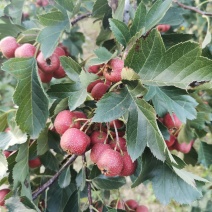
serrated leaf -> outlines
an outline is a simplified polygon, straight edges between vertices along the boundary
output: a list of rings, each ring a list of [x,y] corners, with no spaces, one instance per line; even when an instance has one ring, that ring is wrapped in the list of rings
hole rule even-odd
[[[6,200],[5,203],[5,204],[7,208],[10,212],[22,212],[20,211],[29,212],[36,212],[36,210],[32,209],[30,209],[26,208],[22,202],[20,201],[20,197],[16,196],[18,197],[12,197]]]
[[[172,199],[182,204],[189,204],[194,201],[198,199],[202,196],[200,191],[196,188],[195,184],[195,180],[202,180],[197,177],[185,171],[174,168],[173,169],[166,164],[156,159],[148,153],[144,155],[142,171],[140,175],[134,183],[133,183],[132,187],[138,186],[141,182],[145,182],[146,180],[150,180],[153,185],[153,189],[156,196],[162,204],[167,205]],[[187,182],[183,180],[187,178]],[[175,187],[174,192],[172,191]]]
[[[155,109],[157,113],[160,117],[163,117],[166,113],[170,113],[170,115],[173,111],[179,119],[184,123],[185,123],[187,118],[191,120],[196,118],[197,114],[195,107],[199,104],[195,101],[195,99],[190,96],[184,91],[180,89],[172,87],[162,87],[150,86],[148,92],[145,97],[145,101],[146,99],[147,101],[152,100]]]
[[[108,10],[112,10],[111,9],[108,4],[108,1],[106,0],[96,0],[93,6],[92,15],[94,17],[103,17],[105,14],[106,12],[107,14]]]
[[[95,53],[97,57],[95,58],[90,59],[88,62],[89,66],[94,65],[102,64],[106,63],[117,55],[117,54],[116,50],[113,54],[107,50],[107,49],[103,47],[100,47],[93,52]]]
[[[126,67],[124,68],[123,68],[121,72],[121,76],[122,80],[126,80],[130,81],[135,80],[140,80],[140,76],[135,72],[134,73],[133,69]]]
[[[55,0],[55,2],[62,6],[62,7],[70,12],[72,12],[74,8],[74,5],[72,0]]]
[[[49,132],[48,125],[40,134],[37,140],[37,155],[42,155],[48,151],[49,150],[48,139],[48,130]]]
[[[179,143],[185,143],[183,142],[187,143],[190,143],[194,136],[194,130],[188,125],[190,124],[184,124],[180,129],[180,131],[178,135],[178,139],[177,137]]]
[[[37,138],[42,129],[45,127],[45,124],[48,117],[48,100],[39,80],[37,73],[37,69],[36,62],[35,58],[13,58],[3,63],[2,69],[7,72],[15,76],[18,80],[18,84],[15,91],[14,96],[14,101],[19,107],[17,111],[16,118],[17,124],[21,127],[19,128],[30,135],[32,139]]]
[[[202,16],[205,18],[206,18],[208,26],[207,29],[205,37],[202,43],[202,48],[204,49],[209,43],[210,45],[210,43],[212,39],[211,33],[210,30],[210,19],[206,16]]]
[[[8,167],[7,161],[5,155],[4,156],[3,152],[0,151],[0,171],[1,169],[0,175],[0,179],[4,178],[5,177],[7,173]]]
[[[115,5],[113,0],[108,0],[109,4],[112,9],[112,16],[115,20],[116,19],[120,21],[123,21],[123,17],[125,5],[125,1],[117,1],[117,2]]]
[[[81,71],[81,66],[70,57],[66,57],[62,56],[64,57],[60,57],[60,61],[67,75],[71,80],[75,81],[79,81],[79,75]]]
[[[5,23],[0,23],[0,39],[1,39],[7,36],[11,36],[16,37],[20,32],[24,30],[22,27],[14,24],[9,23],[3,24]]]
[[[21,25],[22,13],[23,8],[25,0],[11,0],[11,3],[6,6],[4,10],[5,14],[11,17],[13,21],[13,23],[20,25]]]
[[[153,30],[146,39],[140,39],[133,47],[130,51],[125,61],[125,66],[132,68],[135,72],[139,74],[144,84],[154,85],[161,86],[174,86],[185,89],[191,82],[196,81],[210,81],[212,78],[212,74],[211,70],[212,66],[212,61],[205,58],[201,57],[201,50],[198,44],[191,42],[187,42],[181,43],[172,47],[166,51],[163,43],[159,33],[157,30]]]
[[[0,111],[1,112],[0,115],[0,132],[4,131],[7,125],[7,117],[8,113],[6,112],[2,112]]]
[[[87,87],[89,84],[97,79],[98,79],[98,75],[91,73],[83,71],[80,73],[79,79],[80,77],[80,81],[83,87],[86,88],[87,88]]]
[[[95,114],[92,120],[94,122],[108,122],[116,119],[121,117],[124,113],[126,113],[132,102],[131,97],[128,92],[127,89],[123,88],[125,89],[120,90],[119,93],[115,93],[111,92],[107,94],[105,94],[101,100],[97,102],[97,108],[95,112]]]
[[[69,167],[65,169],[64,169],[60,175],[58,179],[58,183],[60,187],[60,188],[64,188],[68,186],[69,186],[70,182],[71,182],[71,178],[70,167]]]
[[[52,12],[39,16],[39,18],[42,24],[44,24],[46,27],[43,29],[42,29],[37,38],[37,43],[38,41],[41,45],[41,50],[45,58],[47,58],[53,54],[54,50],[58,44],[60,36],[69,24],[69,21],[68,16],[59,11],[52,11]],[[55,14],[59,19],[58,21],[56,17],[55,19]]]
[[[103,175],[99,175],[99,176],[93,179],[92,182],[97,188],[101,189],[110,190],[117,189],[124,185],[126,182],[125,178],[123,177],[107,177]]]
[[[198,162],[202,163],[205,167],[210,167],[212,163],[212,153],[211,155],[212,149],[212,145],[208,144],[204,142],[200,142],[200,145],[198,153]]]
[[[36,40],[37,36],[40,31],[40,29],[34,28],[32,29],[26,30],[21,33],[17,38],[17,41],[20,43],[27,43],[34,42]]]
[[[114,19],[109,19],[110,27],[117,41],[125,47],[126,47],[127,44],[131,37],[129,30],[126,24],[118,20]]]
[[[57,170],[58,172],[59,166],[59,162],[55,156],[54,156],[52,152],[49,151],[44,154],[40,156],[40,159],[43,165],[47,168],[51,170],[56,172]]]

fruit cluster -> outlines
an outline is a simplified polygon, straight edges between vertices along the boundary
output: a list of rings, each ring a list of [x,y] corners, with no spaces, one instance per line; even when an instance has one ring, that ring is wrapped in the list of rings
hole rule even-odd
[[[66,76],[65,72],[60,62],[60,57],[63,56],[68,56],[69,54],[66,47],[62,45],[59,45],[55,50],[51,56],[47,58],[44,58],[43,53],[38,51],[35,46],[29,43],[25,43],[21,45],[17,42],[15,38],[11,36],[7,36],[0,41],[0,50],[2,53],[4,57],[9,58],[21,58],[36,57],[38,68],[38,73],[42,82],[47,83],[49,83],[53,77],[58,79]]]
[[[120,200],[113,200],[110,204],[111,207],[117,209],[123,210],[129,212],[147,212],[149,211],[147,207],[144,205],[139,205],[138,202],[132,199],[130,199],[125,201],[118,199]],[[94,206],[99,212],[102,212],[103,210],[103,206],[101,202],[99,201],[95,203]]]
[[[179,119],[174,112],[171,116],[168,112],[161,120],[163,124],[167,127],[170,134],[170,136],[169,140],[165,140],[167,146],[169,150],[176,150],[181,152],[185,154],[189,152],[190,152],[191,149],[194,143],[194,141],[192,140],[188,143],[179,143],[177,138],[182,126],[182,122]]]
[[[64,110],[59,113],[56,117],[54,123],[54,127],[57,133],[61,134],[60,147],[69,154],[83,155],[86,151],[90,150],[90,158],[93,163],[95,163],[104,175],[112,177],[115,176],[127,176],[131,175],[135,172],[137,165],[136,161],[133,162],[127,152],[126,143],[124,136],[124,130],[125,126],[123,122],[119,120],[115,120],[109,123],[102,124],[98,123],[91,123],[90,121],[84,113],[80,111],[74,111]],[[83,129],[86,127],[86,130]]]

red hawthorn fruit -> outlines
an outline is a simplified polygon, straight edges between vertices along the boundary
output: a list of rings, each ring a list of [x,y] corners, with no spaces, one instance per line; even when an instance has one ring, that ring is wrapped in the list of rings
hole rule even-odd
[[[125,205],[124,201],[119,199],[120,200],[115,199],[117,200],[113,200],[110,204],[111,207],[117,209],[125,210]]]
[[[44,58],[43,54],[44,53],[40,52],[37,57],[37,62],[39,67],[43,72],[47,73],[51,73],[58,69],[60,65],[60,61],[58,56],[57,54],[53,54],[49,57],[45,59]]]
[[[62,48],[65,52],[65,56],[70,56],[71,55],[67,47],[65,46],[64,46],[61,42],[58,46]]]
[[[175,143],[173,146],[174,150],[175,148],[176,150],[181,152],[185,154],[189,153],[194,143],[193,139],[190,143],[178,143],[177,139]]]
[[[121,81],[121,72],[124,66],[124,61],[118,58],[116,58],[111,60],[110,60],[108,64],[104,67],[103,72],[104,77],[111,82],[117,82]]]
[[[125,201],[125,208],[127,212],[131,211],[135,211],[138,206],[138,205],[137,201],[136,201],[132,199],[128,199],[130,200]]]
[[[41,166],[42,164],[39,158],[37,156],[36,158],[28,161],[29,167],[32,168],[36,168]]]
[[[106,93],[109,88],[109,87],[108,85],[103,83],[104,82],[100,82],[98,83],[92,88],[91,95],[95,100],[97,100],[101,99],[104,94]]]
[[[48,0],[36,0],[36,4],[41,7],[44,7],[48,5],[49,4]]]
[[[78,125],[79,125],[79,128],[86,122],[87,118],[86,114],[80,111],[73,111],[73,113],[77,118],[78,119],[86,119],[84,120],[80,120],[74,122]]]
[[[110,149],[111,149],[111,146],[108,144],[99,143],[95,144],[91,149],[90,156],[91,161],[96,164],[99,158],[105,150]]]
[[[143,205],[139,205],[136,209],[136,212],[148,212],[149,211],[147,207]]]
[[[38,74],[40,78],[41,82],[45,83],[49,83],[51,80],[53,76],[53,73],[46,73],[42,71],[39,69],[38,70]]]
[[[126,140],[125,138],[121,137],[119,137],[119,144],[118,146],[118,142],[117,144],[118,140],[117,139],[113,140],[112,139],[109,143],[112,149],[116,149],[115,148],[117,149],[115,150],[120,152],[122,150],[123,151],[127,151]]]
[[[56,47],[56,49],[54,51],[55,54],[59,56],[57,57],[65,56],[66,55],[64,49],[61,47]]]
[[[95,74],[99,73],[97,74],[100,76],[104,75],[102,73],[102,71],[100,71],[103,66],[102,64],[100,65],[93,65],[88,68],[88,72]]]
[[[119,129],[123,127],[124,125],[125,124],[121,121],[117,119],[113,121],[112,121],[109,123],[110,127],[110,128],[114,129],[115,127],[114,128],[114,123],[115,121],[115,125],[117,129]]]
[[[4,150],[3,153],[4,154],[6,158],[8,158],[12,152],[13,151],[10,151]]]
[[[176,139],[175,136],[171,135],[170,136],[169,140],[165,140],[166,144],[168,148],[172,146],[173,145],[174,145]]]
[[[53,77],[57,79],[60,79],[65,77],[66,75],[66,73],[63,67],[60,65],[58,69],[53,72]]]
[[[155,28],[157,28],[159,32],[166,32],[172,27],[170,25],[162,24],[160,25],[159,25]]]
[[[116,151],[111,149],[108,149],[104,151],[103,152],[99,158],[97,162],[97,165],[98,167],[105,176],[107,176],[111,177],[119,175],[121,173],[123,166],[123,162],[122,157],[120,153]]]
[[[168,112],[163,118],[163,123],[168,129],[170,133],[171,134],[176,136],[176,134],[179,130],[182,124],[182,123],[174,113],[172,113],[172,117]]]
[[[135,171],[137,167],[137,161],[132,162],[131,158],[127,152],[123,152],[122,161],[123,159],[123,168],[120,174],[118,175],[123,176],[128,176],[132,175]]]
[[[31,44],[27,43],[26,43],[22,45],[15,50],[15,57],[18,58],[23,58],[34,57],[36,51],[36,47]]]
[[[105,143],[103,142],[107,143],[107,133],[106,133],[102,131],[93,131],[91,135],[90,136],[91,142],[91,146],[95,145],[97,143]]]
[[[83,132],[76,128],[69,128],[71,129],[66,130],[64,134],[61,136],[60,145],[63,150],[70,154],[72,154],[81,155],[85,153],[87,148],[90,144],[90,137]]]
[[[10,189],[1,189],[0,192],[0,206],[4,206],[5,202],[5,197],[10,191]]]
[[[4,38],[0,41],[0,50],[2,53],[4,57],[8,58],[12,58],[16,55],[13,54],[15,54],[15,50],[19,47],[19,44],[17,43],[15,38],[11,36],[8,36]]]
[[[97,80],[96,80],[90,83],[87,88],[87,92],[91,93],[92,90],[95,85],[103,81],[99,79]]]
[[[61,135],[68,129],[71,128],[78,128],[78,130],[81,126],[81,122],[75,121],[78,117],[79,118],[77,114],[68,110],[64,110],[64,111],[59,112],[55,119],[54,124],[54,126],[57,132]]]

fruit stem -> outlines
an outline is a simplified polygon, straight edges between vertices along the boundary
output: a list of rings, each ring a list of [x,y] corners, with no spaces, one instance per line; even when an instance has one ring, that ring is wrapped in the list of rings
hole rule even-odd
[[[116,83],[112,86],[111,87],[109,90],[110,93],[116,86],[117,86],[123,82],[120,81]]]
[[[34,56],[35,59],[37,55],[40,48],[40,44],[39,43],[37,44],[36,42],[37,47],[36,45],[36,50]]]
[[[91,119],[82,119],[84,120],[88,120],[81,126],[80,131],[82,131],[85,126],[90,122],[91,122]],[[81,119],[77,119],[75,120],[79,120]]]
[[[120,150],[121,155],[123,155],[123,152],[120,146],[119,136],[118,135],[118,131],[114,120],[113,122],[114,128],[116,136],[116,144],[115,149],[116,151],[116,146],[118,146]]]
[[[59,170],[54,176],[41,186],[36,189],[32,194],[32,199],[35,200],[39,195],[53,184],[57,179],[64,169],[71,165],[76,159],[78,157],[77,155],[73,155]]]

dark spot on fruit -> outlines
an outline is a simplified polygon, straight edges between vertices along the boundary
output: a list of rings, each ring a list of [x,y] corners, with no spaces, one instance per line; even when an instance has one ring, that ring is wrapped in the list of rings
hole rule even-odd
[[[47,65],[51,66],[49,65],[51,65],[51,60],[52,59],[48,58],[46,60]]]

